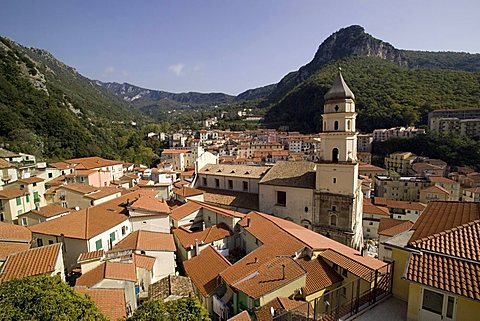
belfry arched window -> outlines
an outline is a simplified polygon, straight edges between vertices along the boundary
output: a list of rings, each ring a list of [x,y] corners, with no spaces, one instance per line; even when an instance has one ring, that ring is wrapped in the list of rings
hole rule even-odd
[[[336,163],[338,162],[339,151],[338,148],[334,148],[332,151],[332,161]]]
[[[338,130],[339,128],[339,123],[340,122],[336,121],[334,123],[334,130]]]

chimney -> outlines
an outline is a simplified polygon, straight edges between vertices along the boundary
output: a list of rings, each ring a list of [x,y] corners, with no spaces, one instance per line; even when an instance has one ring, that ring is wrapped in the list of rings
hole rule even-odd
[[[282,264],[282,280],[286,279],[285,278],[285,264]]]
[[[197,256],[199,253],[199,248],[198,239],[195,239],[195,251],[194,256]]]
[[[250,217],[247,217],[247,223],[246,227],[249,227],[250,225],[250,219],[251,221]]]

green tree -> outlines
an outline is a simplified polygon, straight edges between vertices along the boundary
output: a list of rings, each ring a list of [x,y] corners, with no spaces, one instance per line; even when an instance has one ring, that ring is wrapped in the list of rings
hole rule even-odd
[[[159,300],[151,300],[144,303],[134,312],[133,316],[127,319],[129,321],[153,321],[158,320],[181,321],[210,321],[207,310],[202,306],[198,299],[195,297],[193,298],[184,298],[164,303]]]
[[[0,321],[13,320],[17,320],[21,321],[28,320],[56,321],[79,320],[107,320],[100,312],[93,302],[86,296],[78,293],[66,283],[61,281],[60,277],[42,276],[10,280],[0,285]]]

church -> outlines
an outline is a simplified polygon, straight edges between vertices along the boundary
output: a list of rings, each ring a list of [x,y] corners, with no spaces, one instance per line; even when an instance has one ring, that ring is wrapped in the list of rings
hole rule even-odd
[[[358,249],[363,245],[362,221],[363,199],[361,188],[361,181],[358,177],[357,142],[355,102],[355,96],[344,80],[340,69],[331,87],[324,97],[324,112],[322,116],[323,131],[320,135],[321,140],[319,153],[315,162],[277,162],[273,168],[265,175],[259,183],[259,205],[260,211],[291,220],[301,225],[349,246]]]

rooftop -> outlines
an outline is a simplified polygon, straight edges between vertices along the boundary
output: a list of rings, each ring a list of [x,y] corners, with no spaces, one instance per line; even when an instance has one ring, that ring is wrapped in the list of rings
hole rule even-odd
[[[7,259],[2,268],[0,279],[3,282],[11,279],[39,275],[54,272],[58,256],[61,254],[61,243],[57,243],[51,245],[29,249],[24,251],[13,254],[7,257]]]
[[[180,187],[182,188],[177,188],[173,189],[173,193],[180,196],[186,197],[200,195],[204,193],[203,191],[198,189],[185,186]]]
[[[91,289],[84,287],[76,286],[75,290],[90,297],[95,303],[103,315],[111,320],[115,320],[124,319],[127,315],[125,298],[125,294],[123,289]]]
[[[32,210],[29,212],[46,218],[48,218],[53,217],[62,214],[71,212],[70,211],[70,209],[54,204],[51,204],[41,207],[37,210],[37,209]]]
[[[154,197],[148,196],[144,196],[134,201],[130,207],[133,209],[137,210],[144,210],[155,213],[160,213],[169,214],[171,211],[169,207],[165,201],[163,199],[161,200]],[[137,216],[133,214],[135,213],[134,211],[130,213],[130,215],[135,216]]]
[[[403,232],[406,231],[410,230],[414,223],[408,220],[403,220],[391,218],[381,218],[378,230],[378,234],[380,235],[389,236],[394,236]]]
[[[137,282],[135,266],[133,263],[124,263],[108,261],[105,261],[98,266],[91,270],[81,275],[76,281],[76,286],[85,286],[90,288],[104,279],[123,280],[134,282]]]
[[[110,166],[123,164],[123,163],[119,161],[109,160],[99,157],[83,157],[85,158],[80,158],[65,160],[65,162],[72,164],[78,164],[75,169],[93,169]]]
[[[315,186],[316,171],[315,173],[315,163],[311,162],[301,161],[289,162],[291,161],[278,161],[260,181],[261,184],[292,187],[313,189]]]
[[[231,177],[254,178],[259,179],[267,173],[270,168],[269,166],[258,166],[238,165],[216,164],[206,164],[199,172],[200,175],[205,175],[226,176]]]
[[[0,222],[0,241],[17,242],[21,242],[30,243],[32,239],[32,235],[29,229],[23,226],[8,223]]]
[[[183,227],[173,229],[173,233],[178,239],[182,246],[186,249],[194,246],[196,240],[200,244],[208,244],[213,242],[219,240],[229,237],[233,235],[233,233],[227,225],[223,223],[219,223],[221,224],[214,225],[203,230],[194,232],[187,229]]]
[[[345,82],[342,75],[341,71],[339,70],[333,83],[332,86],[324,96],[324,100],[326,101],[330,100],[343,99],[355,99],[355,97],[353,93]]]
[[[127,236],[115,245],[109,252],[113,252],[129,250],[136,251],[134,250],[155,251],[176,251],[173,235],[168,233],[155,232],[153,231],[138,230],[133,232]]]

